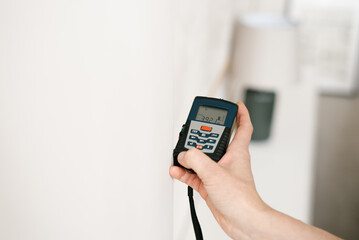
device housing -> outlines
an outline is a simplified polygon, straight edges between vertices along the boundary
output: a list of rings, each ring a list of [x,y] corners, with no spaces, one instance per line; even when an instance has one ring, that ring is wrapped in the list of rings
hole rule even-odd
[[[179,138],[173,153],[174,165],[182,167],[178,162],[177,157],[180,152],[189,150],[191,148],[196,148],[202,151],[212,159],[217,162],[222,158],[225,153],[229,143],[233,129],[236,123],[236,119],[238,108],[237,104],[221,99],[197,96],[194,100],[186,122],[183,126],[179,134]],[[219,124],[211,122],[203,121],[196,119],[200,107],[207,107],[220,111],[224,110],[227,112],[223,124]],[[189,146],[189,142],[195,143],[196,145]],[[204,148],[199,148],[196,146],[201,146]],[[202,130],[202,126],[206,130]],[[206,144],[202,142],[206,140]],[[211,146],[205,148],[203,146]],[[197,140],[194,138],[197,137]]]

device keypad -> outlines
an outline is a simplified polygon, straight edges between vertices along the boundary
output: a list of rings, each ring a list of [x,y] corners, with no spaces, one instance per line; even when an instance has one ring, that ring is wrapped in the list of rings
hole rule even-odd
[[[224,126],[217,125],[208,123],[205,123],[197,121],[192,121],[190,127],[189,136],[188,134],[185,146],[189,148],[193,147],[208,153],[214,152],[215,149],[219,140],[219,135],[223,132],[224,128]]]

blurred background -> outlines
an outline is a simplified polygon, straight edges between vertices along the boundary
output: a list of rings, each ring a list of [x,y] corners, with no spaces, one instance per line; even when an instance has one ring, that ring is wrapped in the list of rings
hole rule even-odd
[[[359,101],[358,90],[359,2],[355,0],[151,0],[126,1],[122,0],[35,0],[0,0],[0,239],[14,240],[81,239],[160,239],[190,240],[194,238],[188,203],[186,186],[170,178],[168,172],[179,130],[186,119],[194,97],[204,95],[246,102],[255,129],[250,147],[254,177],[258,191],[265,202],[275,209],[347,239],[359,239]],[[197,213],[206,240],[229,239],[220,228],[200,197],[195,195]]]
[[[184,123],[187,112],[195,95],[209,95],[226,98],[234,101],[241,100],[245,102],[250,111],[255,130],[250,148],[252,156],[253,171],[259,193],[267,203],[276,209],[347,239],[359,239],[359,233],[359,154],[358,147],[359,139],[358,54],[359,6],[357,1],[315,0],[310,1],[302,0],[229,0],[213,1],[183,1],[176,3],[175,39],[176,93],[177,114],[175,125],[175,131]],[[193,232],[188,211],[185,186],[176,182],[174,190],[175,213],[174,230],[175,239],[193,239]],[[206,239],[228,239],[218,227],[198,195],[196,200],[200,222]]]

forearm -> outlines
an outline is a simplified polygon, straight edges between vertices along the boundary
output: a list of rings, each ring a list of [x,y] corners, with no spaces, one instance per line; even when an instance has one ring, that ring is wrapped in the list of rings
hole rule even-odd
[[[280,212],[272,209],[268,209],[267,211],[263,212],[257,222],[252,227],[251,231],[246,231],[248,235],[248,239],[255,240],[289,240],[304,239],[309,240],[313,239],[318,240],[336,240],[341,239],[325,231],[315,227],[311,226],[291,217]]]

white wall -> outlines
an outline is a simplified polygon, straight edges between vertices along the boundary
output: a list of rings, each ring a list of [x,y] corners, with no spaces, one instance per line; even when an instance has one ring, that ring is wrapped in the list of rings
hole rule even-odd
[[[113,0],[97,1],[73,0],[37,1],[14,0],[0,2],[0,239],[14,240],[33,239],[172,239],[172,182],[168,174],[168,169],[172,162],[173,82],[172,69],[171,1],[164,0],[118,1]]]

